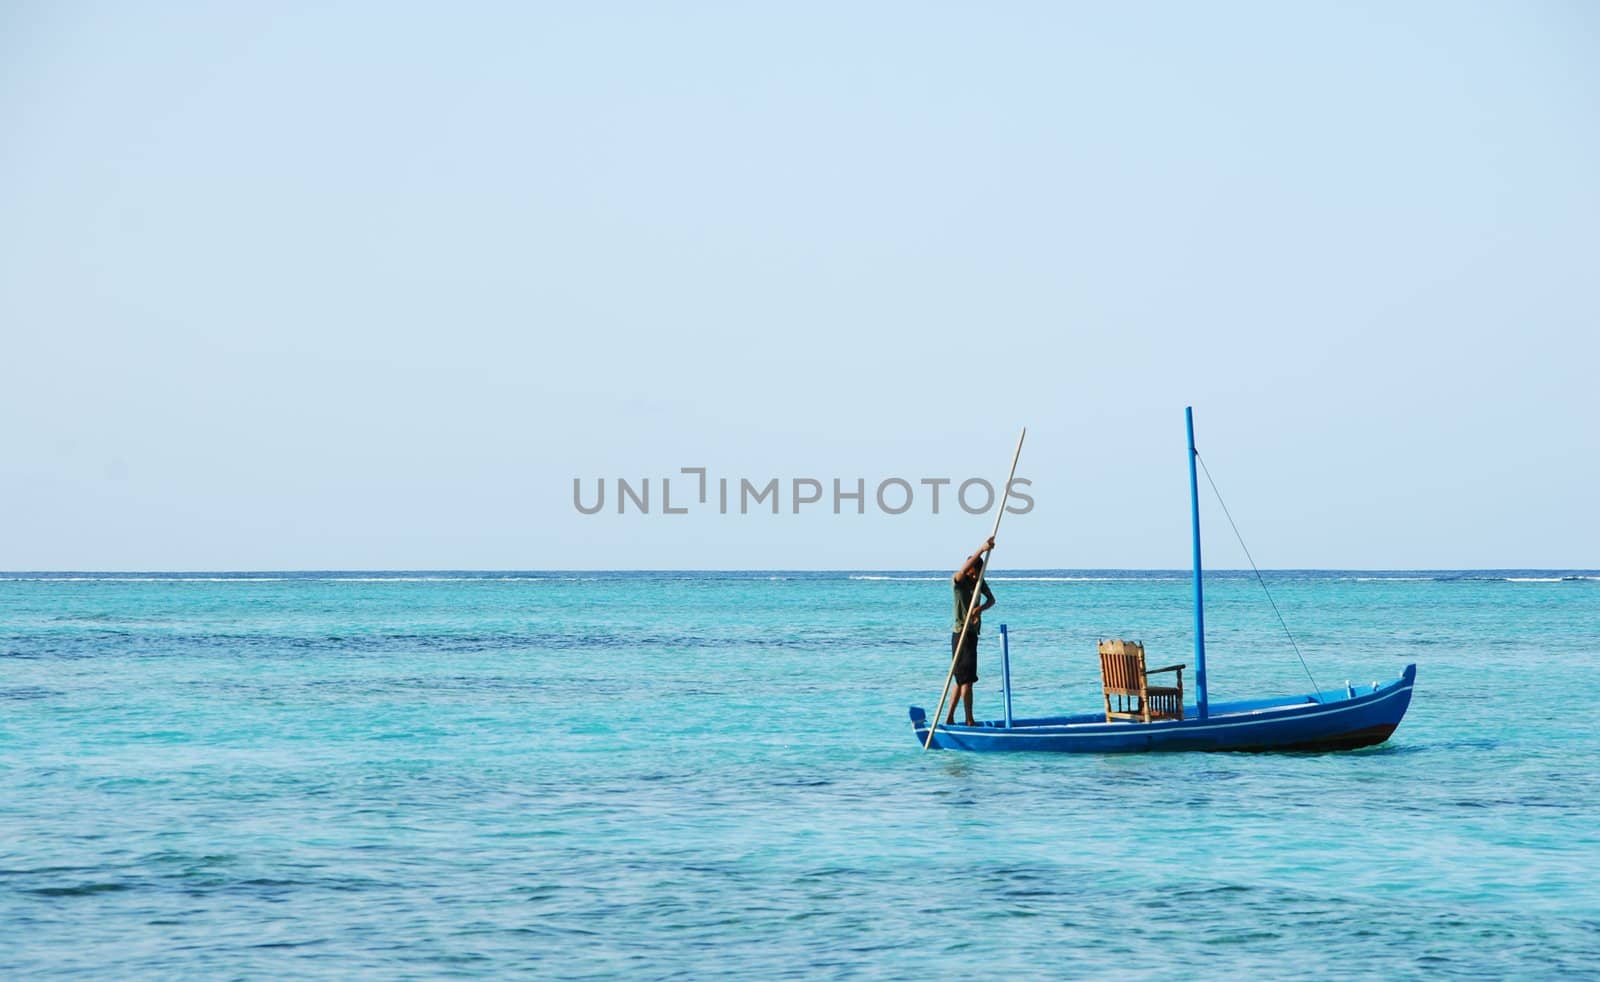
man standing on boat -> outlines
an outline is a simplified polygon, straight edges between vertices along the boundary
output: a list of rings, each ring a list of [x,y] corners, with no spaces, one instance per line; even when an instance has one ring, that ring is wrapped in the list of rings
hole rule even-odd
[[[954,613],[951,642],[955,663],[954,680],[956,687],[946,723],[954,726],[956,703],[961,701],[965,710],[965,725],[976,725],[973,713],[973,685],[977,680],[977,646],[981,612],[994,606],[995,600],[987,582],[983,582],[981,589],[983,602],[971,615],[970,623],[966,620],[977,588],[984,555],[994,548],[995,541],[992,535],[965,562],[953,575]]]

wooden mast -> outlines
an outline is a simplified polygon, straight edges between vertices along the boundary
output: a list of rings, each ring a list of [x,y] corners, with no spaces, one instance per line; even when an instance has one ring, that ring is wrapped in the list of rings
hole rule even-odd
[[[1199,517],[1196,466],[1197,452],[1195,446],[1192,407],[1185,408],[1188,445],[1193,548],[1194,606],[1197,706],[1198,716],[1201,720],[1208,718],[1207,676],[1205,658],[1201,542]]]

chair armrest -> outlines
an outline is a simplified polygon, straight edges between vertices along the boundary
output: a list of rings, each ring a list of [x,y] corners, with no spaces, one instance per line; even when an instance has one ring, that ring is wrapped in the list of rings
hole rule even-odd
[[[1186,663],[1152,669],[1147,669],[1145,674],[1148,675],[1172,671],[1181,671],[1187,667]]]

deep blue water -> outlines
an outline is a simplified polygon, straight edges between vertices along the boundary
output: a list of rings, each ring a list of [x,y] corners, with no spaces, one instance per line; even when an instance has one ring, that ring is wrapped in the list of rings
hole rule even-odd
[[[948,664],[946,573],[0,574],[0,976],[88,973],[104,977],[327,975],[1051,977],[1127,975],[1529,978],[1600,974],[1600,731],[1593,692],[1600,679],[1600,575],[1590,571],[1284,572],[1266,577],[1320,687],[1390,678],[1414,660],[1419,678],[1409,716],[1387,745],[1346,754],[1077,757],[920,753],[905,715],[908,703],[934,704]],[[1095,640],[1108,635],[1143,638],[1153,658],[1192,662],[1190,583],[1183,572],[1047,571],[994,574],[999,606],[985,621],[978,715],[999,714],[994,624],[1010,626],[1019,715],[1095,710],[1099,702]],[[1311,686],[1251,574],[1207,574],[1208,663],[1213,700],[1307,690]]]

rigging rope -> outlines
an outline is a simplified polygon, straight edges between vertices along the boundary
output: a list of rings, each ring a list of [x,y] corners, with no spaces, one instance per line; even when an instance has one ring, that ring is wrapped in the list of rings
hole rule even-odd
[[[1313,697],[1321,691],[1314,678],[1307,663],[1286,623],[1248,549],[1237,526],[1232,517],[1200,453],[1196,450],[1195,455],[1243,550],[1261,586],[1296,654],[1312,686]]]

